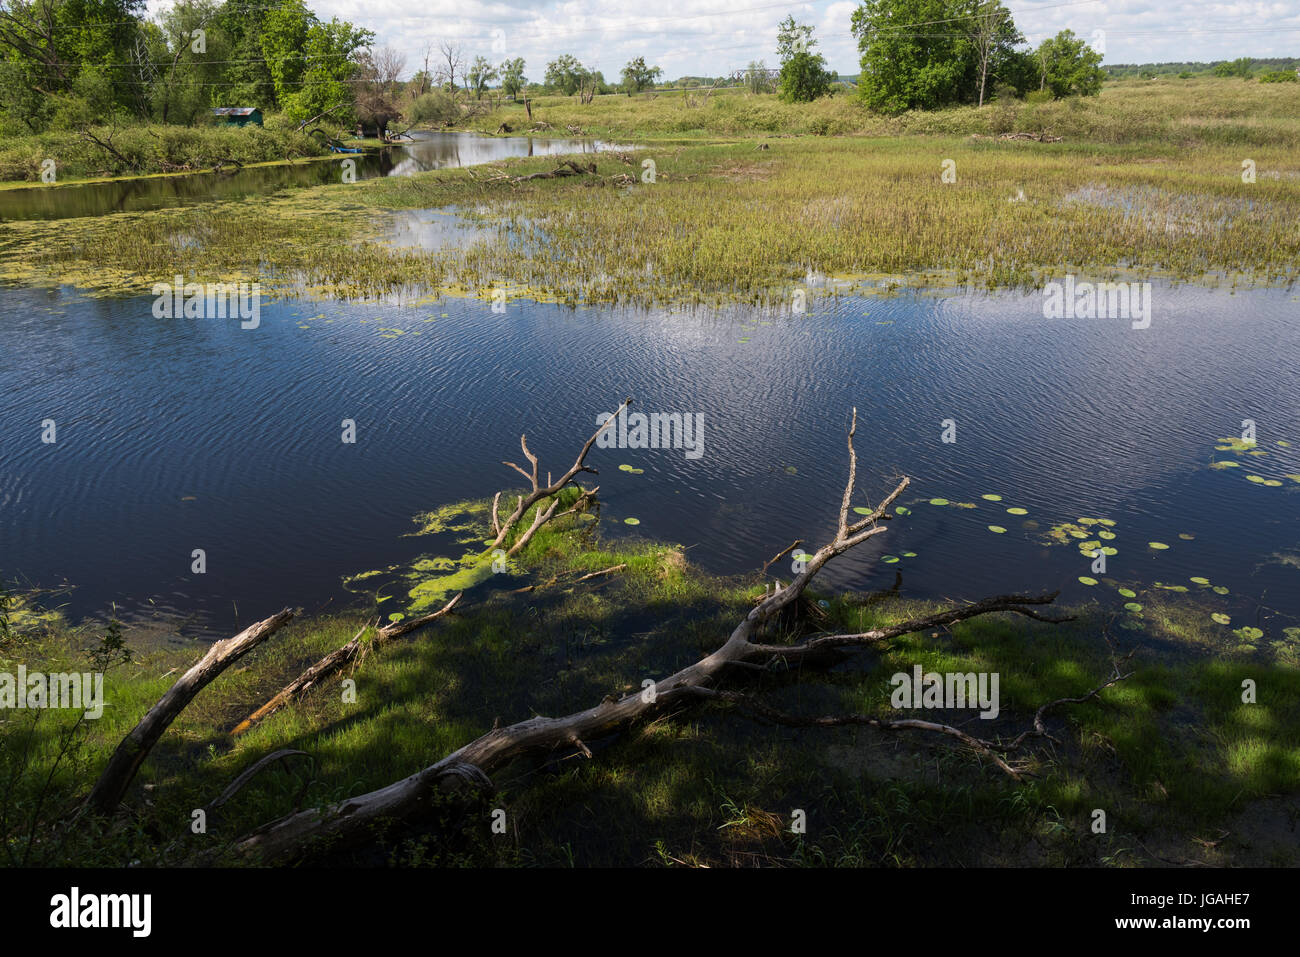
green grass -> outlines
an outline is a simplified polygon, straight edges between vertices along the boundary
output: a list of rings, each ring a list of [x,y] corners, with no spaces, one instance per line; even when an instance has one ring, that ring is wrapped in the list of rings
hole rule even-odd
[[[498,793],[469,808],[446,806],[361,853],[332,859],[366,863],[551,865],[1130,864],[1159,856],[1227,863],[1298,863],[1283,836],[1261,849],[1238,841],[1210,850],[1195,842],[1300,791],[1300,669],[1268,652],[1207,654],[1198,642],[1203,616],[1185,603],[1172,602],[1111,637],[1123,649],[1139,644],[1134,678],[1048,717],[1057,745],[1038,741],[1024,756],[1033,775],[1019,786],[974,754],[940,739],[860,728],[802,729],[771,727],[719,706],[654,720],[614,742],[592,742],[595,760],[564,756],[518,761],[497,776]],[[0,800],[7,851],[27,863],[180,863],[297,806],[314,806],[387,784],[432,763],[497,723],[577,710],[671,672],[717,648],[762,588],[754,579],[715,580],[689,565],[678,547],[647,541],[605,541],[592,522],[543,529],[511,574],[486,580],[467,593],[464,614],[374,652],[346,675],[356,682],[356,701],[346,700],[340,675],[236,739],[229,730],[307,664],[351,638],[367,616],[389,612],[389,601],[333,617],[296,621],[203,692],[162,739],[132,787],[128,812],[106,824],[84,820],[63,832],[53,825],[85,790],[119,740],[199,650],[142,653],[109,673],[105,718],[82,723],[38,810],[37,802],[71,719],[59,712],[5,714],[0,750],[10,788]],[[1009,736],[1027,727],[1040,704],[1094,688],[1111,670],[1099,615],[1087,612],[1081,621],[1057,627],[1002,616],[965,623],[948,632],[911,635],[823,676],[774,674],[741,683],[785,710],[806,714],[856,711],[890,717],[888,676],[920,663],[928,670],[999,672],[1002,714],[994,723],[931,711],[918,716],[959,721],[978,734]],[[2,668],[74,666],[93,631],[28,620],[5,650]],[[923,613],[932,605],[901,599],[868,602],[847,594],[828,596],[828,629],[858,630]],[[312,756],[263,773],[210,821],[208,835],[189,835],[189,818],[255,760],[279,748],[300,748]],[[482,510],[473,504],[444,513],[428,541],[434,550],[484,529],[463,527]],[[566,588],[564,579],[624,561],[627,571],[597,583]],[[507,810],[509,835],[493,836],[487,826],[493,808]],[[1093,808],[1106,809],[1111,829],[1097,836],[1088,828]],[[1249,676],[1260,687],[1258,704],[1241,703],[1241,681]],[[520,596],[514,588],[553,577],[561,584]],[[807,833],[789,833],[794,810],[806,815]]]
[[[966,106],[932,111],[913,111],[894,117],[871,113],[850,93],[843,91],[809,104],[784,103],[774,95],[751,95],[731,91],[712,95],[671,93],[600,97],[584,106],[574,97],[547,96],[533,100],[533,120],[548,122],[561,137],[571,124],[593,135],[620,140],[646,140],[805,135],[836,136],[962,135],[1049,131],[1072,142],[1110,145],[1163,143],[1180,150],[1219,146],[1296,149],[1300,144],[1300,90],[1288,84],[1264,84],[1206,76],[1182,81],[1173,77],[1109,81],[1099,96],[1032,104],[1013,99],[978,108]],[[491,134],[504,121],[517,131],[529,128],[522,103],[507,104],[474,122],[475,128]]]

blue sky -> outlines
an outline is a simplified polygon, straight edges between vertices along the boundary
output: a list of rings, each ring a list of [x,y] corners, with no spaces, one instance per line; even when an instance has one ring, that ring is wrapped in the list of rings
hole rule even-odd
[[[406,55],[407,76],[421,65],[425,48],[446,39],[460,43],[468,56],[483,55],[495,63],[507,57],[524,56],[529,79],[540,80],[547,61],[568,52],[613,80],[628,59],[640,55],[664,69],[665,76],[724,74],[761,58],[774,67],[776,25],[787,13],[815,26],[820,48],[833,68],[845,73],[857,73],[856,46],[850,32],[850,15],[858,4],[844,0],[798,3],[763,0],[654,0],[648,3],[612,0],[306,0],[319,15],[340,17],[376,31],[379,44],[394,47]],[[1104,51],[1106,63],[1228,59],[1243,56],[1300,56],[1300,2],[1158,2],[1154,0],[1004,0],[1022,31],[1035,40],[1068,27]],[[153,0],[150,10],[169,5]]]

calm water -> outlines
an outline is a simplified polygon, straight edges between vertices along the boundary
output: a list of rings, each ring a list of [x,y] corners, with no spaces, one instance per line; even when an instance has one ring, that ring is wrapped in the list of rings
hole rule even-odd
[[[217,200],[232,200],[271,193],[282,189],[338,183],[342,175],[342,161],[354,160],[357,179],[410,174],[436,169],[483,164],[511,157],[583,153],[605,149],[609,145],[597,140],[568,138],[491,137],[455,132],[413,132],[414,141],[371,154],[337,155],[330,159],[283,166],[260,166],[227,173],[210,173],[64,186],[46,186],[0,191],[0,220],[57,219],[190,205]]]
[[[1107,575],[1139,587],[1203,576],[1231,591],[1209,599],[1243,625],[1277,612],[1300,615],[1299,569],[1276,560],[1300,544],[1300,485],[1282,476],[1300,473],[1300,347],[1294,291],[1230,292],[1156,287],[1152,327],[1134,331],[1124,320],[1044,320],[1040,296],[845,298],[810,303],[809,314],[592,310],[513,302],[502,316],[480,301],[447,300],[431,307],[264,302],[259,329],[242,331],[237,320],[154,320],[151,299],[92,300],[68,290],[0,288],[5,330],[0,376],[0,575],[40,585],[76,584],[66,600],[73,617],[162,607],[195,615],[188,632],[221,631],[292,603],[312,610],[350,600],[340,576],[409,560],[434,543],[404,536],[418,510],[511,487],[520,431],[548,469],[564,469],[603,411],[630,393],[640,410],[703,413],[705,454],[689,461],[681,450],[593,450],[607,530],[685,543],[694,562],[721,573],[749,572],[795,538],[820,544],[833,528],[845,474],[844,431],[851,405],[859,408],[860,501],[879,494],[900,472],[913,476],[909,516],[833,567],[826,583],[862,589],[888,585],[897,569],[911,595],[968,598],[1007,591],[1064,588],[1066,600],[1120,601],[1111,588],[1080,585],[1089,563],[1073,546],[1043,545],[1046,528],[1087,515],[1117,522]],[[1256,420],[1261,457],[1241,456],[1242,468],[1210,470],[1217,437],[1239,435],[1243,418]],[[189,572],[194,548],[207,550],[208,574]],[[357,423],[356,445],[340,442],[342,419]],[[44,419],[57,422],[57,443],[40,442]],[[977,504],[970,509],[926,504],[932,497]],[[944,419],[956,420],[956,443],[942,442]],[[1247,473],[1282,481],[1280,488],[1250,483]],[[915,552],[894,565],[881,558]]]

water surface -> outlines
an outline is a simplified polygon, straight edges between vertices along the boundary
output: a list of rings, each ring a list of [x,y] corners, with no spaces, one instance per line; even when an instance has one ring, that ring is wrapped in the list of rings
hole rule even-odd
[[[206,202],[235,200],[274,193],[278,190],[341,183],[346,160],[359,180],[495,162],[506,158],[595,152],[612,146],[601,141],[582,138],[492,137],[469,133],[415,131],[412,141],[367,154],[339,154],[329,158],[284,165],[262,165],[226,172],[146,177],[63,186],[53,185],[0,190],[0,221],[59,219],[193,205]]]
[[[1205,577],[1231,594],[1203,596],[1241,625],[1299,613],[1300,483],[1300,402],[1296,295],[1283,290],[1237,291],[1155,287],[1152,327],[1134,331],[1125,320],[1044,320],[1039,295],[850,297],[811,301],[807,315],[773,314],[747,308],[719,311],[583,309],[516,301],[499,315],[485,301],[450,299],[424,307],[293,302],[263,303],[260,328],[241,330],[238,320],[154,319],[151,298],[88,299],[69,289],[0,288],[5,335],[0,370],[0,575],[40,585],[76,584],[66,601],[74,617],[170,608],[192,616],[191,633],[216,634],[291,604],[313,611],[349,601],[342,576],[407,561],[432,545],[406,536],[418,511],[512,487],[521,431],[546,468],[562,472],[604,411],[633,394],[639,410],[704,414],[705,454],[692,461],[680,450],[593,450],[608,531],[684,543],[692,562],[725,574],[750,572],[797,537],[818,545],[832,533],[846,470],[844,435],[851,407],[858,407],[859,505],[874,501],[902,473],[914,480],[903,501],[912,513],[830,569],[824,584],[859,589],[881,588],[900,570],[909,595],[955,598],[1062,587],[1065,600],[1121,603],[1112,587],[1079,584],[1091,564],[1073,547],[1045,543],[1047,528],[1088,516],[1116,521],[1107,576],[1140,590]],[[1218,438],[1240,434],[1244,418],[1257,422],[1260,456],[1237,456],[1241,467],[1212,470]],[[195,548],[207,551],[207,574],[190,572]],[[357,443],[341,442],[342,420],[356,420]],[[57,422],[57,443],[40,442],[45,419]],[[956,423],[956,442],[943,442],[945,419]],[[932,497],[976,507],[930,506]],[[1247,473],[1284,484],[1250,483]]]

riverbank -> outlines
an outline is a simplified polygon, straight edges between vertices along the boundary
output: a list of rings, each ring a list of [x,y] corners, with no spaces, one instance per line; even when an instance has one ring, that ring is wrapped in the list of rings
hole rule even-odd
[[[0,146],[0,188],[44,183],[101,182],[119,178],[208,170],[220,163],[250,165],[328,155],[328,151],[317,139],[291,129],[270,129],[254,125],[241,128],[205,126],[141,125],[89,127],[86,131],[55,131],[19,137],[8,136]]]
[[[1084,703],[1061,706],[1046,717],[1054,742],[1036,738],[1018,758],[1029,775],[1017,784],[980,755],[938,736],[855,728],[776,728],[718,704],[649,723],[614,742],[590,742],[594,756],[519,761],[496,777],[497,792],[473,808],[435,808],[418,830],[391,835],[349,860],[355,863],[546,865],[1017,865],[1299,864],[1286,828],[1296,813],[1300,755],[1290,731],[1300,720],[1300,671],[1293,647],[1244,648],[1180,595],[1120,617],[1090,605],[1063,626],[1000,615],[906,636],[829,674],[773,672],[742,683],[746,692],[790,713],[901,716],[889,703],[892,674],[923,670],[1000,674],[1000,715],[987,722],[962,711],[924,710],[905,715],[957,723],[969,733],[1006,739],[1031,727],[1035,710],[1052,700],[1083,695],[1113,674],[1112,646],[1133,676]],[[460,575],[465,558],[427,556],[372,587],[369,603],[345,614],[297,620],[204,691],[176,722],[145,763],[129,795],[132,817],[60,832],[45,826],[72,807],[121,738],[201,650],[182,648],[141,653],[107,671],[104,717],[77,726],[67,712],[11,712],[6,719],[5,779],[15,782],[0,806],[10,863],[106,866],[178,864],[221,851],[224,842],[293,809],[326,803],[403,778],[493,727],[536,714],[561,715],[631,691],[715,649],[763,591],[761,578],[715,579],[689,564],[679,546],[651,541],[610,543],[591,521],[542,529],[508,574],[483,576],[467,589],[460,614],[370,653],[348,673],[356,695],[336,676],[236,738],[230,730],[308,664],[350,640],[370,619],[400,617],[446,575]],[[87,670],[84,650],[101,631],[22,619],[2,652],[7,670],[20,658],[29,671]],[[938,607],[887,593],[814,594],[826,618],[799,627],[854,633],[907,619]],[[191,834],[192,809],[206,806],[252,763],[283,747],[308,753],[261,774],[209,818],[206,835]],[[425,515],[423,527],[465,544],[487,533],[483,502]],[[494,808],[506,812],[507,834],[489,831]],[[806,833],[789,831],[795,808],[805,813]],[[1259,688],[1257,704],[1241,700],[1247,679]],[[580,583],[580,576],[622,564],[625,568]],[[1093,830],[1098,808],[1106,812],[1106,832]]]

